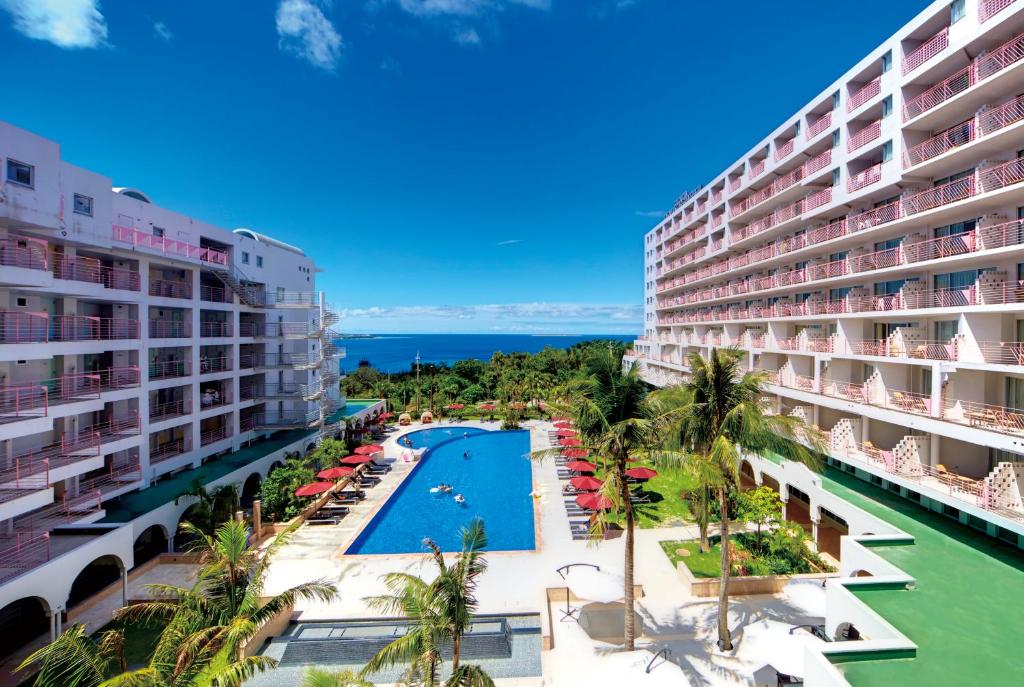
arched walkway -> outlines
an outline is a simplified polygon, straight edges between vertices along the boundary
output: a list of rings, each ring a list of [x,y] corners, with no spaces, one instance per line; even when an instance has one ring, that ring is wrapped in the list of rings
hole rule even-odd
[[[253,502],[259,495],[262,482],[262,476],[258,473],[252,473],[246,480],[243,485],[240,496],[240,505],[247,509],[251,507]]]
[[[153,525],[143,531],[135,541],[134,546],[134,565],[138,566],[152,559],[168,550],[168,538],[166,529],[161,525]]]
[[[852,623],[844,622],[839,625],[836,630],[835,641],[853,641],[860,640],[861,636],[859,631]]]
[[[38,597],[26,597],[13,602],[0,609],[0,637],[4,637],[4,644],[0,654],[7,656],[13,653],[41,635],[50,635],[50,621],[48,604],[42,599]]]
[[[192,522],[198,526],[202,526],[202,523],[195,523],[192,518],[197,515],[200,504],[197,503],[190,506],[183,512],[179,519],[174,536],[173,543],[173,550],[176,552],[185,552],[190,550],[192,544],[196,539],[195,535],[182,531],[182,523],[187,522]]]
[[[94,560],[79,573],[72,584],[67,601],[67,608],[70,609],[119,579],[124,566],[123,562],[115,555],[104,555]]]
[[[752,489],[757,486],[756,479],[753,467],[749,461],[743,460],[740,464],[740,486],[744,489]]]

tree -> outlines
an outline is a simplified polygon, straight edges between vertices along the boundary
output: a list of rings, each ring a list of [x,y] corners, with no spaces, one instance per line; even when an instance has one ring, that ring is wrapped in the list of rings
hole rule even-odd
[[[294,491],[304,484],[314,481],[315,472],[302,457],[287,458],[284,465],[271,470],[261,485],[260,496],[263,512],[267,517],[279,521],[287,520],[297,515],[308,504],[307,500],[295,496]]]
[[[151,585],[158,599],[118,609],[114,618],[128,622],[149,622],[155,620],[165,624],[148,666],[127,672],[123,655],[124,636],[118,631],[105,632],[97,642],[86,634],[83,625],[75,625],[53,643],[33,653],[17,669],[21,670],[34,663],[42,664],[35,684],[41,687],[227,687],[236,687],[256,673],[275,667],[276,661],[262,656],[243,656],[242,648],[261,628],[300,599],[327,601],[335,597],[335,587],[322,581],[304,583],[268,599],[263,596],[264,579],[272,556],[287,540],[296,527],[279,534],[263,554],[248,545],[246,525],[230,519],[209,536],[188,522],[184,527],[197,538],[194,550],[200,554],[200,567],[195,585],[189,589],[163,585]]]
[[[190,508],[187,520],[207,534],[212,534],[219,523],[231,518],[239,506],[239,499],[238,486],[234,484],[222,485],[209,490],[196,478],[190,484],[189,488],[178,495],[175,500],[176,505],[180,499],[187,497],[193,497],[197,499],[197,503]]]
[[[782,519],[782,503],[777,493],[769,487],[763,486],[754,489],[737,493],[738,517],[742,520],[756,525],[756,549],[761,550],[761,541],[762,527],[778,524]]]
[[[687,464],[690,473],[696,477],[698,485],[685,494],[684,498],[698,527],[700,540],[699,548],[702,553],[710,551],[710,544],[708,536],[708,531],[710,523],[712,495],[710,485],[717,476],[717,472],[713,471],[702,474],[696,469],[705,467],[695,462]]]
[[[317,668],[310,668],[306,669],[302,679],[301,687],[373,687],[372,683],[365,680],[357,674],[347,671],[334,673]]]
[[[461,530],[462,550],[451,566],[445,561],[443,552],[433,540],[425,539],[424,544],[430,551],[429,557],[439,573],[431,583],[409,573],[390,573],[383,580],[390,593],[366,599],[370,606],[390,615],[398,615],[409,618],[411,626],[408,632],[382,649],[367,663],[362,672],[363,676],[395,664],[409,663],[405,679],[408,683],[420,681],[427,687],[437,686],[442,647],[449,642],[452,650],[452,674],[446,684],[452,687],[493,687],[493,681],[479,666],[461,664],[461,643],[479,603],[475,595],[479,577],[488,569],[483,550],[488,544],[482,520],[474,519],[469,526]]]
[[[553,411],[572,416],[584,448],[599,460],[606,473],[602,493],[610,499],[625,521],[624,616],[625,650],[631,651],[635,649],[634,539],[635,515],[628,482],[625,474],[631,457],[649,454],[658,442],[658,420],[653,407],[648,401],[647,386],[641,379],[635,365],[623,372],[620,353],[612,349],[598,348],[592,351],[586,363],[587,376],[566,386],[567,403],[553,404]],[[600,514],[596,521],[597,528],[602,530],[608,525],[606,516]]]
[[[658,394],[656,402],[670,408],[674,426],[669,448],[680,447],[690,461],[704,464],[698,471],[705,476],[704,486],[713,490],[718,502],[721,554],[718,619],[719,645],[724,652],[733,648],[728,622],[729,578],[730,573],[729,494],[739,486],[739,463],[741,451],[759,454],[772,454],[807,465],[813,469],[820,469],[819,453],[798,442],[798,436],[816,443],[817,439],[805,429],[799,417],[764,414],[759,401],[762,387],[767,382],[767,373],[759,371],[743,372],[740,365],[742,353],[738,351],[713,349],[708,359],[694,352],[689,359],[691,374],[681,387]]]

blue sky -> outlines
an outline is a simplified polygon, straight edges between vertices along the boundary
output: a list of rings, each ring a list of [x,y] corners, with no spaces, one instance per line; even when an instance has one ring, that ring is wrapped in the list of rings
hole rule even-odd
[[[923,1],[694,3],[687,0],[180,0],[0,0],[0,38],[8,56],[0,118],[62,142],[65,159],[147,191],[157,203],[226,227],[248,226],[308,249],[325,271],[319,283],[346,312],[343,330],[364,332],[627,333],[641,330],[642,236],[678,194],[717,173],[926,5]]]

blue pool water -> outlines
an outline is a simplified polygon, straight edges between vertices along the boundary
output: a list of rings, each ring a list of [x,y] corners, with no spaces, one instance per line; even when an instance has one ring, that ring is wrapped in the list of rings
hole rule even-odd
[[[476,428],[446,427],[420,431],[408,434],[414,446],[429,448],[414,469],[348,550],[348,554],[424,553],[423,538],[431,537],[446,551],[461,550],[459,531],[475,517],[483,518],[489,542],[487,549],[492,551],[533,550],[535,546],[529,431],[487,431]],[[453,485],[453,494],[432,493],[430,489],[443,482]],[[464,504],[456,504],[453,495],[460,492],[466,499]]]

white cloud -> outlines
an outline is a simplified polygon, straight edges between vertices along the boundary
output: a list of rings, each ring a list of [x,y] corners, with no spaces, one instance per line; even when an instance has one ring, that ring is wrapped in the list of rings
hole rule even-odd
[[[412,16],[439,24],[449,32],[455,42],[464,45],[473,46],[483,44],[483,38],[476,27],[468,25],[469,20],[485,29],[486,36],[497,32],[497,14],[516,7],[540,10],[550,10],[552,0],[379,0],[373,7],[379,9],[380,4],[387,1],[397,5],[404,12]]]
[[[379,70],[395,74],[401,74],[401,66],[399,62],[390,56],[386,56],[379,65]]]
[[[332,72],[339,62],[342,46],[342,38],[331,22],[325,15],[322,8],[326,5],[316,0],[281,0],[276,11],[276,27],[281,48],[306,60],[315,66]]]
[[[165,41],[169,42],[173,39],[173,34],[166,24],[160,21],[154,23],[153,27],[156,34]]]
[[[636,210],[634,214],[639,217],[650,218],[656,218],[661,219],[665,214],[665,212],[660,210],[646,211]]]
[[[498,246],[507,246],[521,243],[523,241],[519,239],[509,239],[501,241],[496,244]]]
[[[456,30],[454,34],[454,40],[461,45],[478,45],[481,43],[481,39],[477,31],[472,28]]]
[[[62,48],[94,48],[104,44],[108,34],[108,30],[105,19],[100,11],[98,0],[0,0],[0,6],[12,15],[15,29],[32,39],[48,41]]]

